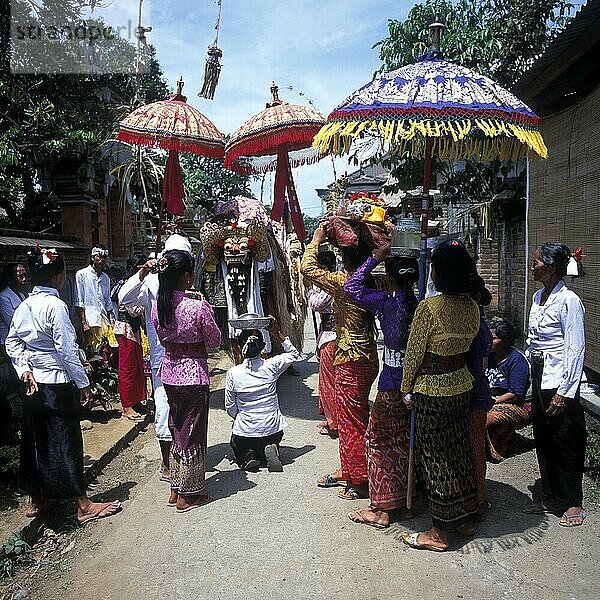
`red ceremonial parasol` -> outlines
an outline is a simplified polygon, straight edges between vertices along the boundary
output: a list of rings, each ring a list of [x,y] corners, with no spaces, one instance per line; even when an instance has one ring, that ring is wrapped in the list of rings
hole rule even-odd
[[[316,162],[320,159],[320,154],[311,147],[313,138],[325,123],[325,117],[313,107],[289,104],[279,99],[277,87],[274,83],[271,89],[273,99],[264,110],[250,118],[233,134],[225,149],[225,167],[239,173],[256,174],[276,170],[273,207],[270,215],[273,221],[282,221],[286,202],[286,194],[293,227],[300,241],[304,242],[307,236],[292,176],[291,168]]]
[[[172,95],[169,99],[148,104],[138,108],[119,123],[118,140],[133,144],[170,150],[163,181],[163,196],[159,212],[159,222],[157,238],[157,252],[160,246],[161,229],[164,209],[171,214],[183,217],[184,211],[183,199],[184,195],[182,176],[177,152],[189,152],[203,156],[221,158],[224,154],[224,140],[222,135],[211,121],[199,111],[187,103],[187,99],[182,93],[184,82],[179,79],[177,93]]]

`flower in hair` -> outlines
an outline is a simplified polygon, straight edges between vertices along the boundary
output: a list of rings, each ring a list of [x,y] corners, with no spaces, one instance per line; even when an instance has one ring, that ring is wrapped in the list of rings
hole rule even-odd
[[[169,264],[169,262],[167,258],[163,256],[159,259],[157,264],[158,270],[158,271],[162,273],[163,272],[168,268]]]
[[[35,249],[28,253],[32,256],[37,256],[37,261],[40,266],[50,264],[56,260],[59,256],[57,250],[54,248],[49,249],[43,248],[42,249],[38,242]]]

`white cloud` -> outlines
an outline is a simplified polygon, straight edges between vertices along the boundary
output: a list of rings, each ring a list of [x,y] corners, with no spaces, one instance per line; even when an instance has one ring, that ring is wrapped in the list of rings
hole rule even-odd
[[[185,91],[189,102],[210,118],[222,132],[231,133],[254,114],[263,109],[270,96],[269,88],[273,79],[280,85],[282,98],[292,103],[305,103],[298,92],[302,91],[326,115],[351,92],[370,80],[372,74],[379,66],[378,51],[372,49],[373,44],[386,36],[388,18],[403,18],[412,4],[406,0],[262,0],[222,0],[222,19],[219,45],[224,53],[222,70],[214,102],[196,97],[202,83],[207,46],[213,42],[217,7],[212,0],[181,0],[174,2],[152,0],[151,13],[152,32],[148,39],[157,47],[157,55],[172,88],[181,75],[186,81]],[[318,164],[295,170],[294,175],[301,204],[309,214],[319,214],[319,200],[314,189],[324,187],[334,179],[330,158],[326,158]],[[338,174],[351,169],[343,158],[336,161]],[[294,91],[286,90],[286,86],[293,86]],[[265,194],[265,202],[271,198]]]

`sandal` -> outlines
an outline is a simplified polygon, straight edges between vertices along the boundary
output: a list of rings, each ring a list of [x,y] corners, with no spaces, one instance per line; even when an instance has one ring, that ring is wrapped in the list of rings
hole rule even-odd
[[[344,490],[338,490],[338,497],[345,500],[350,500],[355,501],[359,499],[364,499],[368,498],[368,493],[361,492],[356,486],[347,485]]]
[[[539,514],[547,514],[553,512],[542,503],[535,503],[521,509],[524,514],[534,515]]]
[[[584,520],[587,516],[587,511],[582,511],[582,512],[575,514],[570,515],[564,512],[559,523],[560,526],[569,528],[572,527],[577,527],[582,525]],[[581,523],[575,523],[571,521],[573,519],[581,519]],[[567,519],[564,521],[561,519]]]
[[[77,522],[82,526],[92,521],[98,520],[102,518],[114,516],[116,514],[122,509],[121,501],[116,501],[112,502],[101,503],[98,510],[96,512],[89,515],[85,515],[83,518],[76,517]]]
[[[404,543],[410,547],[416,549],[423,550],[427,550],[437,552],[443,552],[448,549],[436,546],[429,544],[419,544],[418,539],[419,533],[411,533],[404,531],[401,536]]]
[[[122,419],[124,419],[137,423],[143,422],[145,419],[144,415],[138,414],[132,414],[130,415],[122,414]]]
[[[351,511],[348,515],[351,521],[355,523],[362,524],[381,530],[388,528],[390,524],[384,524],[369,520],[364,517],[365,510],[364,509],[358,510]]]
[[[326,488],[337,487],[345,484],[346,482],[342,480],[338,480],[334,478],[332,474],[324,474],[316,483],[317,487]]]

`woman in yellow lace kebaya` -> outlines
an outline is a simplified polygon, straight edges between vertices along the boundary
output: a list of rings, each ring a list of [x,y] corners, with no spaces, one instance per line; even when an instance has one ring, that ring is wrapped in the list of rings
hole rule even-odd
[[[427,532],[402,534],[404,542],[411,547],[439,551],[447,550],[449,544],[449,531],[458,530],[465,535],[474,532],[472,521],[477,509],[477,481],[470,434],[470,404],[473,379],[465,365],[465,356],[480,327],[480,315],[478,307],[469,295],[473,288],[476,274],[475,264],[465,247],[456,240],[439,244],[432,256],[432,279],[440,295],[429,298],[419,304],[412,325],[407,347],[401,391],[408,406],[414,406],[416,427],[415,455],[418,480],[424,488],[434,526]]]
[[[333,308],[335,316],[336,340],[333,364],[335,371],[335,385],[334,400],[337,413],[341,470],[323,476],[316,484],[321,487],[334,487],[345,481],[347,486],[337,494],[343,499],[354,500],[368,497],[368,480],[365,443],[365,434],[369,418],[368,399],[371,387],[378,374],[378,359],[375,341],[375,327],[373,315],[348,298],[344,292],[344,285],[352,273],[371,255],[354,248],[342,248],[342,255],[345,271],[331,272],[320,267],[317,260],[318,248],[326,239],[325,229],[322,225],[316,229],[311,243],[307,245],[301,265],[301,273],[311,279],[315,285],[333,296]]]

